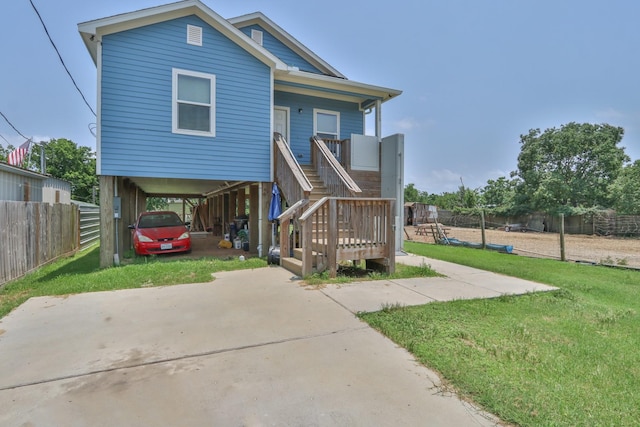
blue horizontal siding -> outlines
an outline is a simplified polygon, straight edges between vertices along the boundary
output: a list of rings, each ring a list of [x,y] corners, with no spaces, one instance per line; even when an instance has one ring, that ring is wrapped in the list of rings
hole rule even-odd
[[[322,72],[302,57],[293,51],[283,43],[272,35],[262,27],[259,25],[255,24],[239,29],[251,38],[251,29],[258,30],[263,32],[263,42],[262,46],[278,58],[289,66],[298,67],[299,70],[318,74],[322,74]]]
[[[274,106],[290,107],[290,147],[302,165],[311,163],[309,140],[313,133],[313,108],[340,112],[340,139],[348,139],[353,134],[364,134],[364,112],[360,111],[357,103],[334,100],[296,94],[287,92],[275,91]],[[303,110],[299,113],[299,109]]]
[[[216,30],[195,16],[191,16],[104,36],[102,43],[101,118],[101,174],[108,175],[171,178],[266,181],[270,180],[271,77],[269,68]],[[216,75],[216,137],[209,137],[172,134],[172,68],[177,68]],[[203,27],[203,46],[193,46],[186,43],[186,24]]]

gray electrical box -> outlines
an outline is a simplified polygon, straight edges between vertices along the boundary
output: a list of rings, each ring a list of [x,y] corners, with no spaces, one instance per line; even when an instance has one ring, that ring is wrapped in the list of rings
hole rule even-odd
[[[113,200],[113,204],[114,218],[117,219],[121,219],[121,198],[119,197],[114,197]]]

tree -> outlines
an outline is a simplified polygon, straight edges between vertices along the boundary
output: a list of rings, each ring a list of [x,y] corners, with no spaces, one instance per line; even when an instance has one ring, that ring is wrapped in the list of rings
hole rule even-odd
[[[610,188],[610,193],[614,199],[614,203],[613,207],[621,214],[640,214],[640,160],[637,160],[632,164],[625,166]]]
[[[85,146],[79,146],[70,140],[62,138],[58,139],[52,139],[44,145],[44,150],[46,162],[46,170],[45,172],[56,178],[62,179],[71,183],[71,198],[79,201],[92,202],[94,187],[98,186],[98,179],[96,173],[96,160],[90,148]],[[31,152],[32,165],[40,165],[40,151],[36,146],[32,146]]]
[[[166,210],[169,206],[168,200],[166,198],[156,197],[147,197],[146,200],[146,210],[149,211],[153,211]]]
[[[416,188],[414,183],[410,183],[405,186],[404,191],[404,198],[405,202],[418,202],[419,196],[420,191]]]
[[[608,188],[618,176],[624,163],[630,161],[623,148],[618,146],[624,134],[624,129],[606,124],[580,124],[572,122],[559,128],[546,129],[542,134],[539,129],[531,129],[527,135],[520,135],[521,151],[518,157],[518,170],[511,175],[520,178],[522,182],[518,189],[532,208],[548,211],[556,211],[572,207],[582,207],[611,206],[611,198],[608,192]]]
[[[429,196],[428,192],[419,190],[415,188],[415,184],[411,183],[405,186],[404,191],[404,198],[405,202],[411,202],[426,203]]]
[[[486,186],[481,191],[482,198],[484,205],[491,207],[509,207],[513,206],[516,192],[516,188],[518,184],[518,180],[516,179],[511,180],[503,176],[498,178],[497,180],[488,180]]]
[[[8,145],[6,148],[0,145],[0,161],[5,162],[7,162],[7,160],[9,153],[15,148],[11,145]]]

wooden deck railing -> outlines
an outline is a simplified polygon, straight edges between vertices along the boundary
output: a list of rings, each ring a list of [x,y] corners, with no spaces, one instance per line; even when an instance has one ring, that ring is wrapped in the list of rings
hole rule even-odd
[[[359,187],[342,166],[330,150],[323,140],[315,136],[310,137],[311,149],[311,154],[312,162],[314,167],[330,194],[337,197],[352,197],[363,191]]]
[[[393,227],[393,199],[344,198],[326,197],[317,202],[299,217],[300,228],[299,245],[302,251],[303,276],[311,274],[315,265],[318,272],[328,269],[331,277],[336,277],[338,262],[348,260],[376,260],[384,265],[389,273],[393,273],[395,264],[395,237]]]
[[[348,139],[341,140],[335,139],[329,139],[323,138],[323,140],[327,146],[329,150],[343,167],[343,168],[348,169],[348,165],[350,165],[350,140]]]
[[[282,135],[278,133],[274,133],[275,180],[280,187],[280,191],[286,200],[291,203],[303,199],[308,199],[313,187],[305,175],[287,143]]]

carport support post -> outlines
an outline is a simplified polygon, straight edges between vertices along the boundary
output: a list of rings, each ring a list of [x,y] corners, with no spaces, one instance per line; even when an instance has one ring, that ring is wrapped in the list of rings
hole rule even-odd
[[[113,265],[113,259],[115,252],[115,224],[113,208],[114,188],[114,176],[99,176],[100,194],[100,211],[101,223],[100,246],[100,267],[105,268]]]
[[[232,191],[230,192],[229,201],[229,223],[231,224],[234,220],[236,216],[237,200],[237,191]]]
[[[227,231],[231,232],[226,227],[229,222],[229,194],[225,193],[222,197],[223,204],[222,207],[223,219],[222,217],[223,227],[223,236]]]
[[[245,190],[244,188],[240,188],[239,190],[238,188],[237,199],[237,203],[238,207],[237,211],[238,215],[246,215],[246,197]]]
[[[258,250],[259,240],[259,221],[260,217],[259,194],[259,188],[258,184],[250,185],[249,194],[250,201],[249,224],[249,230],[250,252],[252,254],[265,253],[264,244],[261,251]]]
[[[271,243],[271,224],[268,220],[269,208],[271,199],[272,183],[270,182],[263,182],[261,185],[261,196],[262,202],[260,206],[260,214],[259,221],[261,221],[260,239],[260,243],[262,246],[262,256],[266,256],[268,252],[269,246]]]

